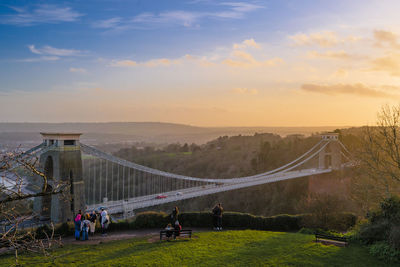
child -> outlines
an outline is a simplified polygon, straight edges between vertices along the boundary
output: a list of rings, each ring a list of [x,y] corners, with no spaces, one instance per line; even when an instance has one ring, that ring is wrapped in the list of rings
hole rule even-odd
[[[173,229],[171,224],[170,223],[166,226],[165,230],[167,230],[166,235],[168,241],[169,241],[171,236],[172,236],[173,231],[172,231]]]

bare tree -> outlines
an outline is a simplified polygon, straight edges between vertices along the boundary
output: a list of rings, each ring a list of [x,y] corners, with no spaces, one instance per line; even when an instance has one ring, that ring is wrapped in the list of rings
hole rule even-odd
[[[54,225],[50,224],[50,231],[44,231],[40,233],[34,228],[27,228],[23,226],[27,221],[32,219],[33,215],[31,210],[26,207],[28,199],[63,193],[68,188],[68,184],[54,182],[49,180],[46,176],[38,167],[38,158],[18,151],[0,154],[0,223],[1,227],[0,232],[0,250],[7,251],[12,250],[15,254],[16,265],[18,262],[18,253],[21,251],[41,252],[47,255],[49,249],[56,244],[60,244],[61,240],[54,238]],[[38,177],[40,186],[34,190],[29,190],[25,187],[32,182],[33,177]]]
[[[377,126],[371,127],[366,127],[363,137],[361,151],[360,149],[359,156],[361,166],[367,173],[370,178],[372,178],[377,189],[381,189],[388,195],[398,191],[400,184],[400,105],[391,107],[389,106],[384,106],[378,114],[378,119]]]

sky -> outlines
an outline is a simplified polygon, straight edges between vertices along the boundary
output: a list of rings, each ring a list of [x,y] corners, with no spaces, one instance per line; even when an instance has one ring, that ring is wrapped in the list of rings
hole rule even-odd
[[[224,1],[192,0],[185,1],[163,0],[6,1],[0,1],[0,122],[109,122],[146,121],[179,123],[200,126],[357,126],[375,123],[377,113],[383,105],[398,105],[400,98],[400,3],[396,0],[326,0]]]

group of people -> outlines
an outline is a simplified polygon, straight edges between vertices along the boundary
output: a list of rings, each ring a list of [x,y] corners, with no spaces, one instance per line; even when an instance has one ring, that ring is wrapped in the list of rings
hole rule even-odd
[[[75,229],[75,239],[78,240],[82,240],[84,241],[89,239],[89,235],[94,236],[96,225],[97,217],[98,217],[95,211],[91,213],[82,214],[82,213],[81,209],[77,214],[74,219]],[[106,235],[106,231],[108,227],[110,220],[106,210],[102,207],[99,220],[102,231],[102,235]]]
[[[167,232],[166,234],[167,240],[171,240],[169,239],[172,237],[173,233],[175,237],[180,235],[180,231],[182,230],[182,226],[180,224],[178,219],[179,211],[178,207],[175,207],[171,213],[170,216],[171,221],[165,228],[165,229]],[[173,225],[175,226],[172,226]]]
[[[89,240],[89,235],[94,236],[96,226],[97,218],[98,217],[95,211],[91,213],[82,214],[81,209],[77,214],[74,219],[75,227],[75,236],[76,240]],[[172,211],[170,215],[170,222],[164,229],[168,231],[166,235],[168,240],[172,237],[173,233],[175,237],[179,235],[182,228],[181,224],[179,222],[179,210],[176,206]],[[222,220],[223,208],[220,202],[212,210],[213,218],[213,222],[214,230],[218,231],[222,230]],[[106,210],[102,207],[99,220],[102,231],[102,236],[106,235],[107,228],[110,222],[109,216]]]
[[[168,231],[166,235],[168,239],[168,241],[174,232],[175,236],[179,236],[180,231],[182,230],[182,226],[180,225],[178,217],[179,215],[179,211],[178,207],[175,207],[172,211],[170,215],[170,218],[171,222],[164,229]],[[213,224],[214,230],[221,231],[222,229],[222,222],[223,208],[221,203],[218,203],[212,210],[213,220]]]

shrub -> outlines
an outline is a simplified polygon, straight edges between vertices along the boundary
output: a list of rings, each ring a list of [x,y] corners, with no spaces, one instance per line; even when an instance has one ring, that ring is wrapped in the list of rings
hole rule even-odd
[[[310,224],[304,224],[305,219],[311,216],[307,214],[297,215],[280,215],[269,217],[255,216],[247,213],[231,212],[225,212],[223,216],[223,226],[229,228],[241,228],[259,230],[282,231],[297,231],[303,227],[314,228],[314,226],[310,227]],[[121,220],[110,224],[108,230],[111,231],[150,228],[154,228],[163,229],[170,221],[169,216],[163,212],[158,212],[150,211],[146,212],[138,213],[134,218],[126,220]],[[179,222],[184,228],[193,227],[212,227],[213,223],[213,215],[209,212],[188,212],[179,214]],[[74,231],[74,224],[71,222],[58,225],[54,232],[62,236],[73,235]],[[355,215],[351,214],[346,214],[340,219],[347,228],[353,225]],[[41,237],[45,237],[44,232],[51,233],[50,227],[45,226],[37,229],[37,233],[41,232]],[[101,226],[98,223],[97,228]]]
[[[127,220],[121,220],[117,222],[111,222],[109,225],[107,229],[107,231],[124,230],[128,230],[132,228],[130,224]],[[101,228],[101,225],[98,226]]]
[[[311,235],[315,234],[315,230],[314,229],[306,228],[301,228],[298,232],[298,233],[303,234],[307,234]]]
[[[357,221],[357,216],[352,213],[345,212],[341,213],[335,213],[326,215],[324,220],[320,220],[320,217],[314,214],[305,214],[301,215],[300,222],[301,227],[317,229],[318,228],[326,230],[346,231],[347,230],[355,225]]]
[[[69,236],[74,234],[74,223],[72,222],[66,222],[55,226],[55,234],[59,235],[63,237],[65,236]]]
[[[47,236],[50,236],[52,232],[52,230],[46,223],[45,225],[38,227],[35,232],[36,238],[41,239],[47,238]]]
[[[377,242],[369,247],[369,252],[373,255],[381,260],[391,262],[396,262],[394,263],[400,262],[400,251],[395,249],[385,242]]]
[[[400,231],[398,226],[400,225],[400,198],[396,197],[391,197],[384,200],[380,205],[380,209],[370,213],[368,216],[368,222],[360,227],[359,236],[360,240],[368,244],[372,244],[381,241],[385,241],[389,244],[393,246],[394,248],[399,247]]]
[[[162,212],[155,212],[149,211],[151,212],[144,212],[140,213],[136,216],[134,221],[130,224],[130,228],[138,229],[139,228],[164,228],[169,221],[168,222],[168,217],[166,213]]]
[[[367,223],[362,226],[358,234],[359,238],[365,243],[368,244],[372,244],[378,241],[380,241],[387,240],[389,235],[390,227],[390,223],[386,220],[382,220],[374,223]]]
[[[393,226],[390,232],[389,237],[389,241],[390,245],[396,249],[400,250],[400,226]]]
[[[187,213],[183,213],[179,214],[179,218],[180,224],[184,226],[185,227],[204,227],[211,226],[213,222],[213,218],[211,213],[207,212],[189,212]]]

